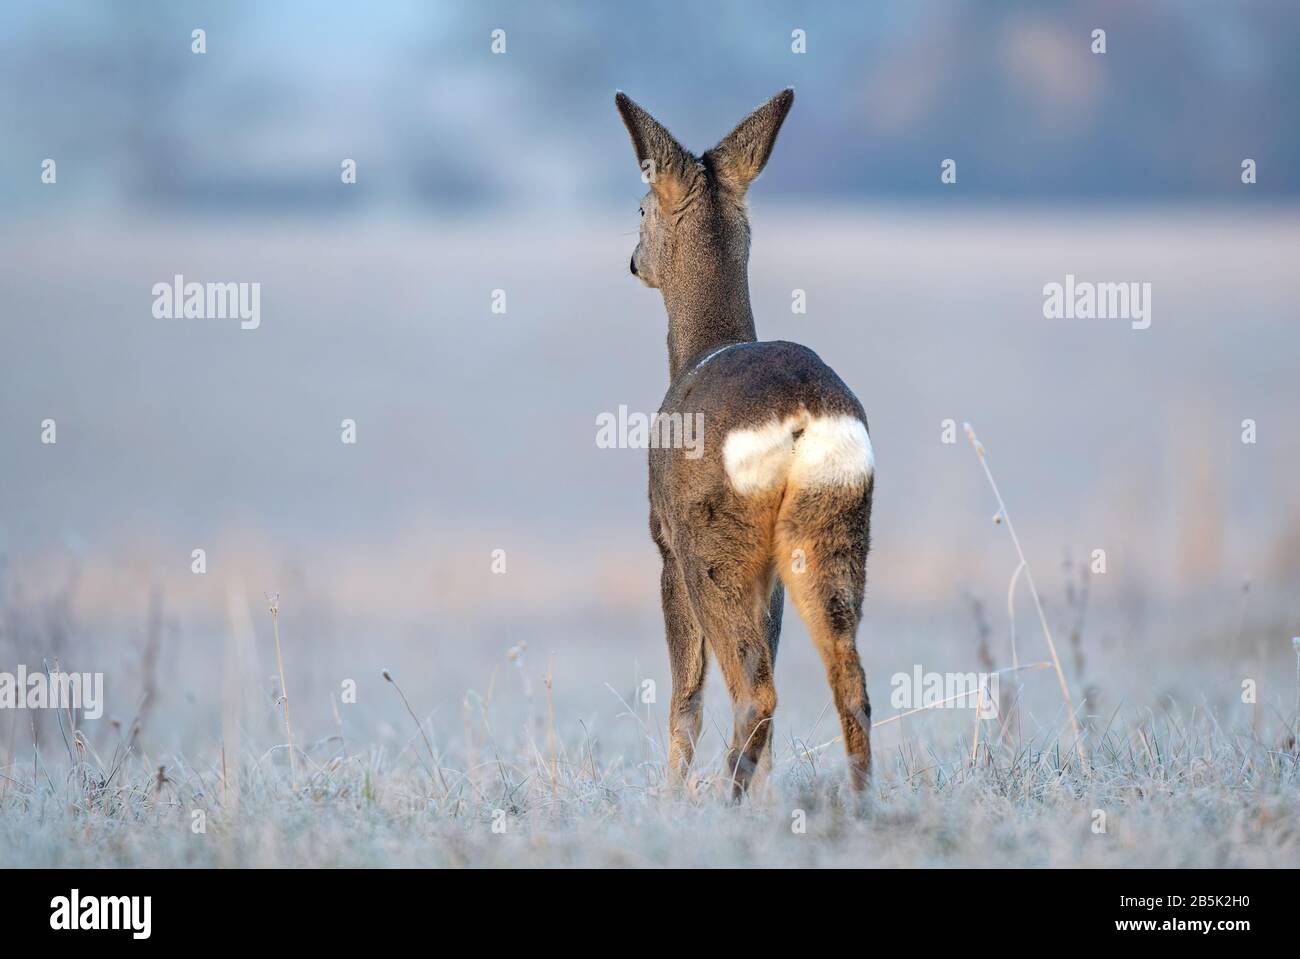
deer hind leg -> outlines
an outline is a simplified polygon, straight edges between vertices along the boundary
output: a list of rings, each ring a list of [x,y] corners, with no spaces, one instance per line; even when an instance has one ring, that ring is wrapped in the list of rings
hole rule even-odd
[[[775,572],[771,559],[772,534],[777,500],[748,502],[726,495],[718,500],[697,504],[687,522],[679,525],[687,540],[677,552],[694,615],[723,673],[733,704],[734,728],[725,771],[733,786],[733,798],[739,798],[747,790],[769,741],[776,696],[772,673],[775,629],[771,625]]]
[[[855,791],[862,791],[870,781],[870,705],[855,640],[864,596],[872,486],[869,476],[864,486],[831,486],[788,489],[776,526],[776,556],[783,580],[811,635],[826,669],[848,756],[850,782]]]
[[[775,574],[771,577],[774,581],[770,594],[769,602],[766,614],[765,631],[771,662],[771,667],[774,672],[781,631],[784,607],[785,591],[779,578]],[[773,745],[776,737],[774,727],[767,736],[767,745],[760,759],[760,772],[764,777],[770,773],[772,766]],[[773,725],[770,720],[769,727]]]
[[[663,568],[661,576],[661,592],[672,679],[672,689],[669,719],[669,774],[675,779],[684,780],[689,769],[700,733],[703,707],[703,687],[707,670],[707,652],[703,635],[691,609],[680,566],[670,550],[663,546]]]
[[[770,741],[772,717],[776,706],[776,693],[773,680],[771,658],[765,632],[753,618],[751,610],[733,605],[706,602],[702,607],[705,629],[729,691],[733,707],[733,736],[727,756],[724,772],[732,786],[733,799],[738,799],[747,791]]]

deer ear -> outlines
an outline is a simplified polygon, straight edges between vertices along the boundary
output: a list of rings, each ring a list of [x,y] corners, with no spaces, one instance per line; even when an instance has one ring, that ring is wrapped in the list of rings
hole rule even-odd
[[[793,103],[795,93],[791,87],[779,93],[748,116],[714,148],[706,153],[720,181],[738,193],[743,193],[763,169],[770,155],[778,133]]]
[[[628,130],[642,174],[662,203],[670,207],[684,192],[696,165],[695,158],[679,144],[669,132],[645,110],[620,91],[616,94],[615,104]]]

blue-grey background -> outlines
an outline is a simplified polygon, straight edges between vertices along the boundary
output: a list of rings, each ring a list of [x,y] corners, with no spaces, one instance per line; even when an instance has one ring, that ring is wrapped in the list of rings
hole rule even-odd
[[[1300,8],[1287,2],[1187,0],[832,2],[601,3],[393,2],[372,6],[339,3],[55,2],[5,5],[0,13],[0,74],[6,147],[0,198],[46,211],[51,200],[27,172],[44,156],[57,155],[69,164],[62,202],[109,204],[118,209],[271,215],[295,212],[341,215],[380,207],[444,212],[537,207],[553,212],[625,195],[627,170],[610,166],[608,100],[617,86],[661,110],[682,139],[704,148],[725,123],[782,85],[794,85],[801,97],[787,132],[801,141],[764,178],[765,197],[936,199],[935,157],[961,158],[961,199],[1241,199],[1230,171],[1247,151],[1265,170],[1251,201],[1297,192],[1300,144],[1294,116],[1299,69]],[[342,196],[324,160],[341,154],[358,158],[366,174],[356,190]],[[188,36],[195,26],[207,30],[209,54],[192,56]],[[489,32],[506,30],[507,55],[490,54]],[[1090,53],[1093,28],[1107,30],[1107,53]],[[791,54],[791,31],[806,31],[807,54]]]

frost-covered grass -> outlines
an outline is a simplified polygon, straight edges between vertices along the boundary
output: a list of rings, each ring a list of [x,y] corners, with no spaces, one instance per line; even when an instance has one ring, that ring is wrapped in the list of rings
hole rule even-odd
[[[135,752],[98,756],[71,735],[61,756],[52,747],[9,763],[0,780],[0,860],[6,866],[869,866],[1293,866],[1300,861],[1300,770],[1284,717],[1258,731],[1226,727],[1204,711],[1119,709],[1085,728],[1087,766],[1079,768],[1066,731],[1029,736],[1017,747],[1014,732],[989,721],[973,754],[970,735],[933,739],[876,732],[876,772],[871,801],[862,809],[846,795],[838,743],[824,747],[779,733],[774,766],[765,784],[739,806],[728,803],[721,747],[701,754],[685,788],[666,785],[661,736],[649,714],[629,707],[605,730],[565,721],[539,722],[538,735],[494,733],[490,708],[469,696],[459,745],[443,747],[430,723],[393,747],[331,736],[301,748],[296,792],[283,746],[224,757],[219,743],[187,757]]]

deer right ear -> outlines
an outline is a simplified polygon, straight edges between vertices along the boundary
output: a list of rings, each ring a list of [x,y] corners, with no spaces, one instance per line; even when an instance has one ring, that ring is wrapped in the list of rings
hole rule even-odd
[[[668,131],[646,111],[620,91],[616,94],[615,103],[630,135],[643,180],[647,182],[665,207],[675,206],[678,199],[685,194],[687,184],[696,164],[694,157],[680,145]]]
[[[767,162],[780,129],[793,103],[794,93],[793,88],[787,88],[754,111],[714,148],[705,155],[712,160],[720,180],[742,195],[754,179],[760,174]]]

